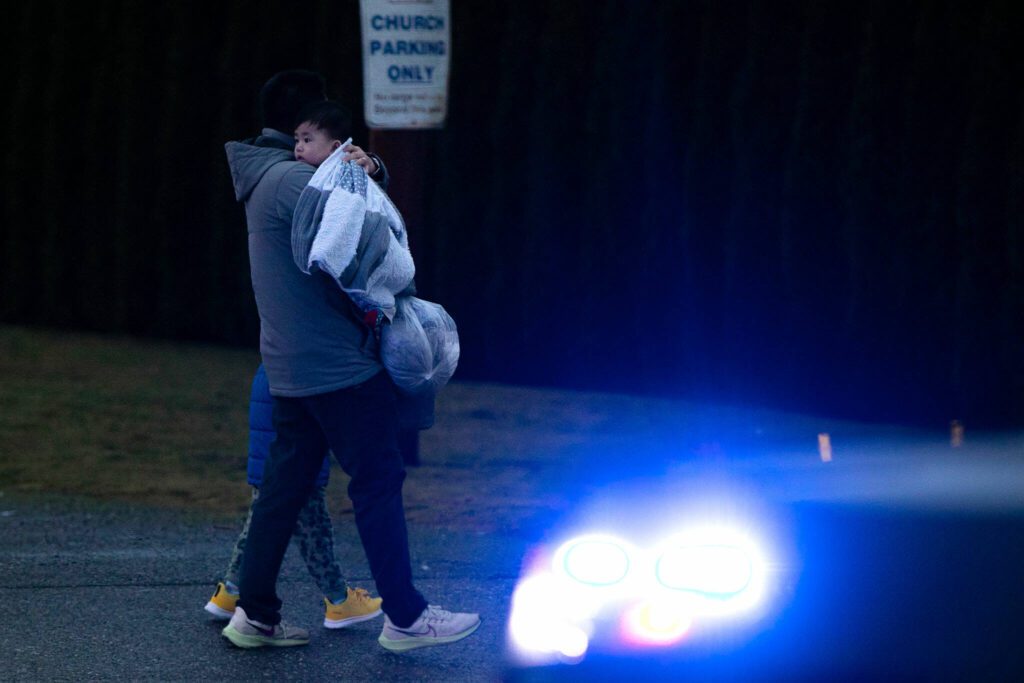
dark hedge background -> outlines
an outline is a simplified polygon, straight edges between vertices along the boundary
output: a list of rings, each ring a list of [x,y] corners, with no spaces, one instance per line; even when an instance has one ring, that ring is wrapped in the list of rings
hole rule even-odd
[[[1022,218],[1024,207],[1024,33],[1015,2],[688,2],[665,0],[453,1],[450,117],[446,129],[398,136],[427,154],[416,173],[395,174],[395,191],[421,198],[423,221],[411,227],[422,296],[444,303],[459,324],[464,349],[458,377],[759,403],[848,416],[943,425],[953,418],[989,426],[1024,425]],[[29,2],[7,9],[0,43],[7,75],[3,112],[3,210],[0,226],[0,321],[255,346],[258,326],[249,285],[243,213],[233,201],[221,144],[256,132],[255,95],[264,80],[280,68],[309,67],[325,73],[332,93],[362,113],[357,1],[156,3],[101,0],[89,3]]]

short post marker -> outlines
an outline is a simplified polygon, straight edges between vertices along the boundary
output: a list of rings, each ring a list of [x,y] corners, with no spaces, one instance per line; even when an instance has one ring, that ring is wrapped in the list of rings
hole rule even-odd
[[[820,433],[818,436],[818,445],[819,455],[822,462],[832,462],[832,449],[830,441],[830,437],[828,433]]]
[[[963,445],[964,435],[964,426],[957,420],[953,420],[951,423],[951,427],[950,446],[957,449]]]

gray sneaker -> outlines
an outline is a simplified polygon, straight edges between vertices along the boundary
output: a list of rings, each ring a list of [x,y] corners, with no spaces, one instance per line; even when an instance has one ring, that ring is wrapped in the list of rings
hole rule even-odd
[[[308,644],[309,636],[307,631],[300,628],[288,626],[282,623],[271,626],[249,619],[241,607],[236,607],[231,619],[227,626],[222,631],[222,635],[235,645],[242,648],[254,648],[267,646],[280,647],[295,646]]]
[[[385,648],[392,651],[404,651],[422,647],[451,643],[459,640],[473,633],[481,623],[477,613],[455,613],[444,610],[437,606],[429,605],[413,624],[405,628],[396,627],[387,616],[378,642]]]

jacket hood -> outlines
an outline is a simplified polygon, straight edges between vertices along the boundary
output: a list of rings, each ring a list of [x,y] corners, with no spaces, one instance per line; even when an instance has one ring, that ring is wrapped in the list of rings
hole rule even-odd
[[[246,200],[267,171],[274,165],[283,161],[294,161],[293,151],[275,146],[261,146],[262,137],[240,142],[234,141],[226,143],[225,148],[235,193],[236,200],[241,202]]]

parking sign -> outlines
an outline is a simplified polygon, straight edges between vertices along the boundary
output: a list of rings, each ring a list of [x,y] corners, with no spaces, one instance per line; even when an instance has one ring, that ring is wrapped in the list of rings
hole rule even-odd
[[[368,127],[382,129],[435,128],[443,126],[446,117],[450,44],[450,0],[360,0],[364,81],[364,114]]]

